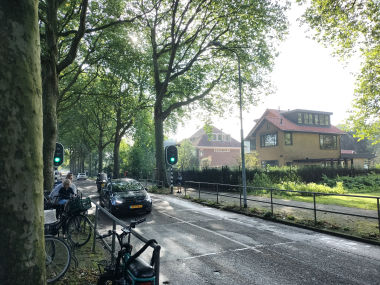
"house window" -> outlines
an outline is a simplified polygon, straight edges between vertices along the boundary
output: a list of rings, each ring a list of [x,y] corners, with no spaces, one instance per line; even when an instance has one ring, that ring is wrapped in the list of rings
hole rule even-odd
[[[230,152],[230,149],[228,148],[216,148],[215,147],[214,152]]]
[[[320,135],[320,148],[323,149],[337,149],[337,136],[335,135]]]
[[[314,114],[314,123],[315,125],[319,125],[319,118],[318,114]]]
[[[216,140],[221,141],[222,141],[222,134],[219,134],[217,135],[218,139]]]
[[[304,115],[304,124],[309,124],[309,117],[307,113],[302,114]]]
[[[277,146],[277,133],[273,133],[275,134],[269,134],[261,135],[260,138],[260,146],[263,147],[270,147]]]
[[[285,131],[284,136],[285,145],[290,145],[294,144],[292,142],[292,133],[290,132],[286,132]]]
[[[298,113],[298,123],[301,124],[302,124],[302,113]]]
[[[321,114],[319,116],[320,125],[323,125],[328,126],[329,124],[329,115]]]
[[[251,151],[256,150],[256,137],[253,137],[250,141],[250,149]]]

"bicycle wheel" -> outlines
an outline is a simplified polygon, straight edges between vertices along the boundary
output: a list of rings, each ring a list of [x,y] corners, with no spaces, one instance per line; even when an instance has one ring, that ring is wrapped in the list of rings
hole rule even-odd
[[[75,246],[78,247],[82,246],[88,242],[91,236],[91,227],[90,222],[87,216],[82,215],[78,215],[70,218],[68,222],[67,229],[68,238],[71,243]]]
[[[63,240],[59,238],[52,236],[45,236],[45,255],[46,273],[47,283],[55,282],[59,279],[65,274],[69,267],[71,259],[71,252],[69,247],[67,243]]]

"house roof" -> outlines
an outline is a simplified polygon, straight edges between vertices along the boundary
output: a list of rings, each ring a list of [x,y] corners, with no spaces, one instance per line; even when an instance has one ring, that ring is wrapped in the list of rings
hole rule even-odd
[[[332,125],[326,126],[304,125],[300,125],[293,122],[286,118],[283,114],[287,114],[297,112],[323,113],[331,115],[333,113],[316,111],[302,110],[298,109],[290,111],[284,111],[272,109],[267,109],[259,120],[256,124],[248,134],[247,137],[252,136],[263,122],[267,121],[273,124],[274,126],[283,131],[301,132],[312,133],[334,134],[338,134],[340,135],[345,133],[336,127]]]
[[[199,146],[206,147],[225,147],[240,148],[240,143],[236,140],[231,137],[229,141],[215,141],[209,140],[209,138],[207,134],[203,128],[202,128],[192,135],[189,139],[194,146],[201,147]],[[212,133],[228,135],[222,131],[211,125],[212,129]]]

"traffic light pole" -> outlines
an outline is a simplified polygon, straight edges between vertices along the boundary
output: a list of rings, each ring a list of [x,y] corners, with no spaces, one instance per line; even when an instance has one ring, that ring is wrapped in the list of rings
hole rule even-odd
[[[170,184],[171,194],[173,194],[173,169],[171,165],[170,167]]]
[[[58,178],[56,174],[58,170],[58,167],[54,166],[54,172],[53,170],[54,174],[54,182],[57,183],[58,182]]]

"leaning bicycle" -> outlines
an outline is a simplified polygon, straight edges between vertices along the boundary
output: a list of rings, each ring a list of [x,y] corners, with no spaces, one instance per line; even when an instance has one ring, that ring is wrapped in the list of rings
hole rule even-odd
[[[146,242],[134,255],[132,252],[133,247],[130,242],[131,233],[131,229],[136,227],[134,226],[145,221],[145,218],[138,221],[132,222],[128,227],[122,228],[122,232],[120,235],[115,231],[109,231],[108,233],[97,238],[105,238],[114,234],[117,237],[120,247],[115,263],[105,267],[104,272],[99,276],[97,284],[99,285],[103,285],[110,281],[114,284],[133,284],[156,285],[156,279],[154,267],[154,259],[152,258],[150,265],[138,257],[150,246],[158,243],[153,239]],[[127,242],[123,241],[127,236]]]
[[[79,197],[75,197],[70,200],[65,208],[60,215],[60,219],[56,222],[45,225],[45,234],[54,235],[58,235],[62,229],[62,235],[67,235],[67,239],[69,240],[69,243],[75,247],[80,247],[86,244],[90,240],[91,234],[91,223],[88,217],[84,214],[91,206],[91,202],[90,198],[83,199]]]
[[[70,247],[66,242],[66,241],[60,238],[53,236],[49,235],[45,235],[45,257],[46,273],[47,283],[51,283],[56,281],[60,279],[67,271],[70,265],[71,259],[71,251]]]

